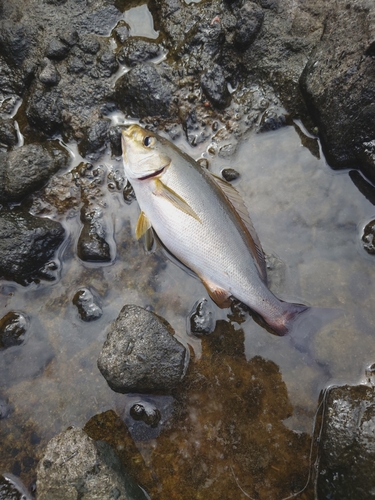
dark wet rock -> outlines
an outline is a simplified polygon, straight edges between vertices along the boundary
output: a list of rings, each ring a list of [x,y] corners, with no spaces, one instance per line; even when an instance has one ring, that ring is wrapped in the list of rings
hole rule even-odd
[[[28,195],[40,188],[47,182],[50,176],[68,163],[69,157],[67,151],[56,145],[51,142],[44,146],[37,144],[29,144],[16,149],[6,154],[0,154],[0,202],[15,202],[20,201]]]
[[[146,495],[128,474],[123,467],[117,455],[111,446],[103,441],[94,441],[80,428],[69,428],[52,439],[48,444],[43,457],[37,466],[37,484],[38,500],[68,500],[72,499],[93,500],[113,499],[134,500],[146,500]]]
[[[255,2],[247,1],[236,13],[237,20],[236,24],[234,40],[237,46],[238,46],[242,49],[248,48],[254,40],[259,32],[263,21],[264,11]]]
[[[3,147],[6,149],[16,145],[18,141],[17,134],[14,124],[13,120],[0,120],[0,148]]]
[[[124,188],[123,193],[124,201],[128,204],[132,203],[132,201],[136,198],[135,195],[133,188],[130,182],[128,180]]]
[[[59,39],[64,43],[69,46],[72,47],[78,43],[79,39],[79,35],[77,31],[76,30],[67,28],[68,29],[58,30]]]
[[[12,311],[7,313],[4,317],[0,319],[0,348],[7,348],[13,346],[22,344],[24,341],[24,336],[27,330],[29,321],[26,315],[23,313]]]
[[[100,49],[100,43],[97,37],[91,36],[85,36],[79,39],[79,46],[80,48],[84,53],[94,55],[98,53]]]
[[[152,428],[156,427],[160,421],[161,417],[160,411],[156,408],[150,405],[140,404],[142,403],[137,403],[130,408],[130,414],[133,419],[137,421],[141,420],[147,425],[151,426]]]
[[[87,67],[84,60],[79,56],[74,56],[69,59],[68,69],[67,67],[69,73],[74,75],[82,74],[86,72],[88,68]]]
[[[73,304],[77,307],[79,315],[82,320],[87,322],[95,320],[101,317],[103,312],[100,306],[99,299],[93,294],[91,290],[86,288],[82,288],[76,292],[73,298]]]
[[[225,78],[224,73],[222,69],[219,65],[215,64],[201,76],[201,85],[204,92],[207,97],[211,102],[215,106],[219,108],[224,108],[229,104],[230,96]]]
[[[310,58],[301,78],[301,86],[307,103],[318,128],[324,151],[332,168],[346,168],[360,163],[363,171],[374,179],[375,157],[368,153],[368,144],[375,140],[375,89],[373,83],[373,77],[375,69],[375,60],[370,54],[375,32],[373,20],[374,4],[369,0],[355,0],[349,3],[328,2],[329,14],[326,19],[326,24],[323,36]]]
[[[221,171],[222,178],[223,177],[227,182],[231,182],[235,180],[240,176],[239,172],[232,168],[226,168]]]
[[[373,472],[373,466],[375,458],[375,398],[374,387],[362,386],[352,386],[332,387],[325,392],[323,404],[325,409],[323,416],[322,426],[319,443],[319,452],[317,478],[317,498],[344,499],[370,499],[375,488],[375,478]]]
[[[98,360],[98,367],[112,389],[117,392],[126,393],[132,392],[139,393],[171,393],[181,381],[184,374],[187,352],[185,348],[171,333],[171,327],[154,314],[140,307],[133,305],[125,305],[121,311],[117,319],[112,323]]]
[[[110,51],[104,51],[98,59],[98,66],[101,76],[105,78],[108,78],[114,74],[118,70],[119,66],[115,55]]]
[[[259,132],[266,132],[272,130],[276,130],[286,125],[287,122],[284,114],[277,113],[275,109],[269,108],[271,109],[266,110],[263,115],[260,124],[259,128]]]
[[[375,220],[373,220],[366,225],[363,231],[362,239],[363,245],[366,251],[370,254],[375,254]]]
[[[81,210],[81,220],[83,223],[83,227],[80,234],[77,246],[77,254],[81,260],[91,262],[107,262],[111,261],[111,256],[110,247],[105,238],[106,236],[106,229],[103,220],[103,212],[99,207],[83,206]]]
[[[196,146],[206,141],[210,136],[210,132],[206,124],[202,124],[202,123],[198,118],[195,110],[194,109],[189,112],[185,115],[183,109],[180,109],[180,115],[183,122],[183,128],[186,135],[187,140],[192,146]]]
[[[83,157],[88,157],[91,159],[98,159],[100,155],[104,152],[108,138],[108,133],[110,125],[109,120],[99,119],[92,124],[88,129],[86,135],[79,145],[79,149],[80,153]]]
[[[52,258],[64,239],[65,235],[65,231],[61,224],[50,219],[34,217],[27,212],[17,209],[11,210],[3,207],[0,211],[0,276],[8,280],[12,280],[24,285],[31,281],[39,280],[39,270]]]
[[[51,61],[47,58],[45,58],[42,64],[43,64],[43,68],[39,75],[39,81],[46,85],[57,85],[61,78],[60,75],[52,61]]]
[[[114,156],[121,156],[122,152],[121,137],[122,128],[124,128],[120,126],[110,127],[108,134],[110,144],[113,157]]]
[[[68,54],[70,50],[70,46],[62,41],[58,38],[53,38],[50,42],[46,50],[46,55],[49,59],[60,60],[64,59]]]
[[[14,22],[10,20],[2,20],[0,23],[0,54],[3,55],[9,64],[19,66],[24,62],[26,58],[32,51],[36,43],[36,30],[19,22]]]
[[[20,480],[20,479],[12,474],[7,473],[3,473],[0,477],[0,500],[32,500],[32,497]]]
[[[199,335],[203,335],[211,333],[214,331],[216,322],[214,316],[212,309],[210,305],[206,299],[202,299],[194,305],[192,312],[190,316],[190,330],[192,334]]]
[[[61,90],[57,87],[53,87],[47,91],[42,83],[36,85],[30,96],[26,109],[26,114],[29,124],[39,130],[48,135],[52,135],[56,132],[62,129],[62,112],[65,107]]]
[[[7,399],[3,399],[0,395],[0,420],[8,418],[12,412],[13,409],[12,406]],[[0,494],[0,499],[2,498]]]
[[[128,24],[125,21],[121,20],[117,25],[113,31],[113,33],[118,43],[122,44],[126,41],[129,36],[130,28]]]
[[[165,64],[156,65],[149,63],[137,66],[117,80],[116,85],[116,101],[120,109],[134,117],[159,116],[166,118],[170,116],[173,112],[172,93],[173,90],[172,77],[169,67]]]
[[[132,67],[139,63],[143,63],[157,57],[161,54],[161,48],[159,44],[152,42],[147,39],[139,37],[132,37],[125,40],[123,47],[119,51],[117,56],[120,63]]]
[[[123,168],[119,168],[112,170],[113,171],[108,174],[107,180],[108,178],[108,188],[112,191],[116,190],[119,191],[124,190],[125,184],[125,180]]]
[[[108,36],[113,28],[123,15],[114,5],[111,5],[112,2],[98,2],[97,8],[89,9],[85,10],[85,15],[81,16],[77,24],[77,29],[81,32],[90,34],[94,33],[100,36]]]

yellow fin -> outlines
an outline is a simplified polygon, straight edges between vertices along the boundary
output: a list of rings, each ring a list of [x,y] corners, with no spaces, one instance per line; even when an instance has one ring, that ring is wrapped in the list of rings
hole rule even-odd
[[[154,192],[155,195],[163,197],[173,204],[176,208],[180,210],[184,213],[191,216],[199,222],[202,223],[199,217],[186,201],[174,191],[169,187],[164,184],[160,179],[155,179],[156,187],[156,192]]]
[[[143,211],[141,211],[141,212],[138,219],[136,229],[136,238],[139,239],[151,228],[151,224],[149,220]]]
[[[230,306],[231,302],[230,298],[231,296],[229,292],[224,289],[205,279],[201,278],[202,281],[207,291],[214,302],[221,308],[226,308]]]
[[[259,239],[245,205],[240,194],[231,184],[214,174],[209,173],[228,201],[232,206],[243,225],[247,233],[248,238],[247,238],[249,246],[255,261],[260,276],[265,283],[267,283],[267,276],[265,256]]]

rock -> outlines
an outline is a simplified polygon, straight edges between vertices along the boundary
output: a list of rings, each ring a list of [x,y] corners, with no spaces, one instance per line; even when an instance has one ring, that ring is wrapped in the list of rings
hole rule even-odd
[[[30,95],[26,109],[26,114],[29,124],[39,130],[48,135],[52,135],[62,129],[63,120],[62,119],[62,111],[64,108],[64,103],[61,91],[59,87],[53,87],[47,90],[44,85],[41,83],[36,85]]]
[[[363,245],[366,251],[370,254],[375,254],[375,220],[373,220],[366,225],[363,231],[362,239]]]
[[[12,280],[24,285],[30,282],[39,280],[39,271],[48,262],[49,262],[65,238],[65,231],[61,224],[46,218],[42,218],[34,217],[28,213],[20,209],[15,209],[11,210],[4,207],[0,210],[0,276],[8,280]]]
[[[121,132],[123,127],[119,126],[114,126],[109,129],[108,135],[111,149],[113,157],[114,156],[121,156],[122,154],[121,136]]]
[[[55,66],[52,61],[51,61],[47,58],[45,58],[43,62],[43,68],[39,75],[39,81],[46,85],[57,85],[61,78]]]
[[[83,206],[81,210],[81,220],[84,224],[80,234],[77,246],[77,254],[81,260],[91,262],[107,262],[111,261],[111,256],[110,247],[105,238],[106,234],[105,226],[102,221],[103,213],[99,207]]]
[[[6,154],[0,154],[0,202],[19,202],[28,195],[43,187],[53,173],[66,166],[70,158],[66,150],[50,142],[44,146],[37,144],[29,144],[16,149]]]
[[[153,428],[157,427],[161,417],[160,411],[156,408],[150,405],[140,404],[142,403],[135,403],[130,410],[130,414],[133,419],[137,421],[141,420],[142,421]]]
[[[53,38],[50,42],[46,50],[46,55],[49,59],[60,60],[64,59],[68,54],[70,50],[70,46],[59,39],[57,38]]]
[[[113,31],[113,33],[118,43],[123,44],[129,36],[130,28],[128,24],[123,20],[121,20],[117,25]]]
[[[117,392],[126,393],[132,392],[139,393],[171,393],[180,382],[184,375],[187,353],[185,348],[171,333],[171,327],[154,314],[140,307],[133,305],[125,305],[121,311],[117,319],[112,323],[98,360],[98,367],[112,389]]]
[[[164,64],[155,65],[150,63],[145,63],[134,68],[117,80],[115,88],[116,90],[116,102],[120,109],[132,116],[141,118],[147,116],[159,116],[165,118],[172,116],[173,108],[172,97],[173,85],[171,80],[172,76],[168,67]]]
[[[0,120],[0,148],[3,147],[6,149],[16,145],[18,141],[17,134],[13,121],[14,120]]]
[[[324,398],[324,408],[322,427],[319,442],[319,452],[316,486],[317,498],[343,499],[369,499],[374,497],[371,492],[375,491],[375,478],[373,472],[373,466],[375,458],[375,397],[374,388],[365,385],[355,386],[332,387],[326,391]]]
[[[18,22],[14,22],[10,20],[2,20],[0,23],[0,54],[4,56],[8,63],[12,65],[19,66],[23,63],[32,50],[36,43],[35,33],[35,29]]]
[[[85,137],[79,145],[80,154],[84,157],[88,156],[91,160],[98,159],[105,149],[107,143],[110,124],[109,120],[99,119],[92,124],[88,129]]]
[[[214,64],[211,69],[210,69],[201,76],[201,84],[203,91],[207,97],[212,103],[215,106],[219,108],[223,108],[227,106],[230,100],[230,96],[227,85],[222,68],[218,65]]]
[[[374,3],[370,0],[355,0],[349,3],[328,2],[329,15],[327,15],[324,33],[320,42],[312,53],[301,77],[300,84],[308,106],[318,128],[324,152],[330,165],[334,168],[346,168],[360,164],[363,171],[371,180],[375,180],[375,157],[366,153],[367,144],[375,139],[375,89],[373,83],[373,77],[375,69],[375,59],[370,55],[375,33],[374,12]]]
[[[139,37],[131,37],[126,40],[123,45],[119,51],[117,56],[120,63],[128,66],[133,67],[137,64],[143,63],[157,57],[161,54],[161,48],[159,44],[151,42],[149,40]]]
[[[26,315],[22,313],[12,311],[7,313],[4,317],[0,319],[0,348],[5,348],[13,346],[22,344],[24,340],[24,336],[27,330],[29,321]]]
[[[247,1],[236,13],[237,20],[235,30],[234,40],[236,45],[242,49],[248,48],[254,40],[259,32],[262,25],[264,14],[263,9],[253,2]]]
[[[227,182],[231,182],[237,179],[240,175],[235,169],[230,168],[226,168],[221,171],[222,178],[223,177]]]
[[[190,332],[196,335],[208,334],[214,332],[216,322],[211,308],[207,300],[208,299],[202,299],[194,305],[192,312],[190,316]]]
[[[38,500],[100,500],[107,499],[130,500],[146,500],[146,495],[123,468],[119,459],[111,446],[103,441],[94,441],[80,428],[69,428],[52,439],[48,444],[43,457],[37,466],[37,484]]]
[[[97,65],[99,69],[101,76],[105,78],[108,78],[114,74],[119,69],[119,65],[117,61],[116,56],[110,51],[105,51],[99,56]]]
[[[87,322],[95,320],[101,317],[103,312],[98,300],[89,289],[84,288],[77,291],[73,299],[73,304],[78,308],[79,315],[82,320]]]

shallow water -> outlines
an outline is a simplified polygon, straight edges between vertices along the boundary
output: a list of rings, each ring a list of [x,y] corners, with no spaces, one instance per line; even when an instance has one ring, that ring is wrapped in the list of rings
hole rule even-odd
[[[233,317],[230,310],[221,311],[210,301],[202,284],[168,259],[161,249],[148,255],[133,236],[138,212],[136,201],[127,206],[120,190],[102,187],[104,218],[114,259],[107,265],[82,263],[75,253],[81,225],[78,213],[59,216],[69,234],[60,254],[62,267],[59,281],[24,287],[4,281],[0,283],[0,307],[3,315],[12,310],[25,312],[31,321],[25,344],[0,351],[0,396],[10,400],[14,413],[0,422],[1,454],[0,469],[21,476],[27,484],[31,481],[47,440],[70,425],[84,426],[91,417],[112,409],[125,421],[138,448],[143,469],[156,473],[157,479],[147,479],[135,468],[135,475],[153,498],[223,498],[284,498],[303,489],[309,476],[310,439],[320,391],[332,383],[359,383],[363,378],[364,368],[375,360],[374,327],[372,298],[375,286],[373,258],[362,249],[360,239],[362,228],[373,217],[374,207],[357,189],[346,172],[334,172],[301,143],[301,126],[297,124],[275,131],[246,137],[230,162],[208,155],[206,143],[199,151],[180,139],[180,145],[195,158],[202,154],[210,159],[210,169],[217,173],[229,164],[241,174],[234,184],[243,197],[269,260],[271,289],[281,298],[323,308],[341,309],[342,315],[319,328],[308,346],[301,340],[298,348],[286,337],[280,338],[270,334],[243,311]],[[186,379],[175,398],[118,395],[110,390],[95,364],[109,326],[124,304],[147,306],[169,321],[180,340],[191,348],[191,360]],[[216,331],[202,340],[187,334],[187,318],[195,302],[207,297],[218,321]],[[75,291],[84,286],[95,290],[101,299],[103,317],[90,323],[82,322],[72,301]],[[128,413],[133,403],[145,399],[159,408],[162,416],[161,426],[152,430],[141,422],[135,422]],[[107,157],[100,162],[109,172],[121,168],[121,162]],[[76,155],[70,168],[81,160]],[[310,489],[304,498],[313,498]]]

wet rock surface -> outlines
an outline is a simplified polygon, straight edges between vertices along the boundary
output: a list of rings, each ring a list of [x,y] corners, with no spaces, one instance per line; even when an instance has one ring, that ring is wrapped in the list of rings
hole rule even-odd
[[[92,321],[97,319],[101,317],[103,312],[100,306],[98,298],[92,293],[92,291],[86,288],[77,291],[73,298],[73,304],[77,307],[80,318],[84,321]]]
[[[190,316],[190,332],[196,335],[208,334],[213,332],[215,328],[215,320],[212,309],[206,298],[198,301],[195,305]]]
[[[9,280],[13,280],[21,284],[25,284],[39,279],[39,273],[48,261],[52,259],[65,237],[65,231],[60,223],[47,219],[43,219],[35,217],[24,211],[16,209],[12,210],[2,208],[0,211],[0,254],[2,257],[0,265],[0,276]]]
[[[181,381],[184,374],[187,354],[185,347],[172,335],[170,326],[164,323],[154,314],[140,307],[132,305],[126,305],[122,309],[118,317],[111,327],[98,359],[98,366],[110,387],[115,391],[125,393],[170,393]]]
[[[115,498],[123,500],[142,500],[147,498],[143,492],[122,467],[117,455],[110,445],[102,441],[94,441],[80,428],[71,428],[52,439],[48,444],[44,455],[38,465],[37,474],[37,487],[38,499],[42,500],[59,499],[64,500],[93,499]]]
[[[44,146],[37,144],[26,145],[12,151],[7,154],[3,153],[0,157],[0,202],[19,202],[26,196],[43,187],[50,177],[60,169],[66,166],[69,160],[69,155],[65,150],[50,142]]]
[[[19,312],[10,311],[12,312],[7,313],[4,317],[0,319],[0,348],[5,348],[10,347],[16,345],[20,345],[24,340],[24,336],[27,330],[28,324],[28,319],[26,315]]]
[[[375,485],[375,480],[373,472],[373,465],[375,457],[375,399],[374,386],[351,386],[333,387],[327,390],[323,402],[325,409],[323,416],[321,435],[319,443],[319,464],[317,474],[317,498],[347,499],[364,498],[372,498]]]

